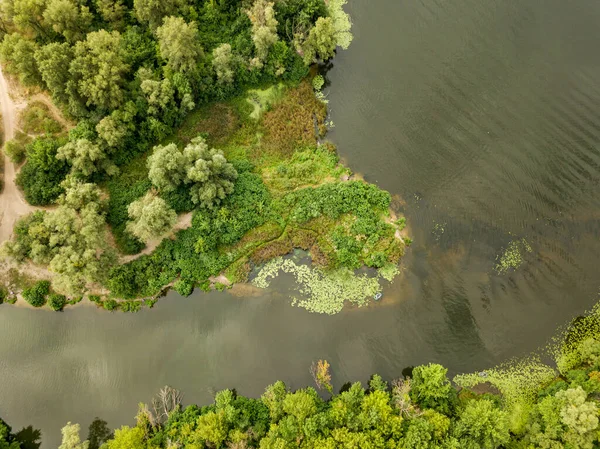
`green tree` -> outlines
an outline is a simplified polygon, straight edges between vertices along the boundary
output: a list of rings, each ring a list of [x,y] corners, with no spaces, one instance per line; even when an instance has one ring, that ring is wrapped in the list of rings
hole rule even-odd
[[[69,98],[66,87],[71,77],[69,70],[69,65],[73,57],[73,50],[70,44],[64,43],[53,42],[39,48],[34,55],[41,77],[56,101],[63,104],[68,104]]]
[[[121,30],[124,26],[124,20],[128,11],[122,0],[96,0],[96,7],[103,19],[111,25],[114,30]]]
[[[422,407],[431,408],[445,414],[449,413],[453,404],[453,400],[455,393],[447,377],[447,369],[440,364],[430,364],[417,367],[413,370],[413,375],[410,394],[412,399]]]
[[[58,150],[56,157],[60,160],[68,161],[72,166],[74,173],[87,177],[98,171],[102,170],[111,175],[118,173],[118,168],[111,162],[106,153],[100,146],[86,139],[77,139],[79,140],[69,142],[60,148]]]
[[[24,84],[30,85],[34,85],[40,82],[41,78],[34,56],[35,53],[38,48],[37,44],[17,33],[6,34],[0,46],[0,59],[3,64],[7,64],[6,69],[18,76],[20,81]]]
[[[262,402],[268,407],[271,419],[271,422],[277,423],[284,415],[283,402],[288,393],[285,383],[281,381],[277,381],[277,382],[267,387],[264,393],[261,397]]]
[[[167,204],[162,198],[156,196],[149,192],[142,198],[131,203],[128,207],[128,214],[131,221],[128,222],[126,228],[128,232],[144,242],[163,235],[171,229],[177,220],[177,215]]]
[[[135,119],[137,112],[136,105],[132,102],[128,102],[120,109],[114,110],[111,114],[100,120],[96,127],[96,131],[101,142],[110,149],[113,150],[124,146],[135,133]]]
[[[70,69],[71,74],[77,79],[77,87],[79,92],[86,100],[86,104],[105,109],[117,109],[122,105],[124,94],[125,77],[129,70],[128,66],[124,61],[125,56],[121,46],[121,35],[116,31],[109,32],[105,30],[88,33],[86,40],[77,42],[75,46],[74,59],[71,64]]]
[[[464,409],[460,414],[459,419],[454,430],[454,435],[459,441],[462,447],[466,449],[495,449],[507,443],[510,438],[508,417],[506,413],[495,406],[495,405],[490,399],[470,400]]]
[[[133,5],[134,3],[135,14],[138,20],[142,23],[148,24],[153,31],[163,23],[163,19],[167,16],[176,16],[187,8],[189,8],[189,4],[188,0],[134,0]]]
[[[165,146],[160,145],[155,147],[151,156],[148,157],[147,164],[149,172],[148,176],[153,185],[162,191],[168,192],[176,189],[185,179],[186,166],[186,162],[182,152],[178,149],[176,144],[172,143]]]
[[[228,162],[224,156],[222,151],[214,149],[210,149],[203,138],[199,137],[192,139],[190,144],[186,146],[183,153],[187,166],[185,184],[191,184],[190,191],[192,202],[203,207],[211,208],[219,203],[229,194],[233,192],[234,186],[234,182],[237,178],[238,174],[232,164]]]
[[[213,59],[212,63],[217,75],[218,82],[222,84],[231,84],[234,80],[234,69],[233,71],[234,58],[231,45],[227,43],[220,45],[213,50]]]
[[[308,64],[322,60],[327,60],[331,58],[335,55],[335,50],[337,45],[336,36],[336,32],[334,26],[333,21],[330,17],[324,18],[320,17],[317,21],[315,25],[310,31],[308,36],[302,48],[303,50],[303,58],[305,63]]]
[[[58,449],[88,449],[89,445],[89,441],[81,441],[80,434],[80,424],[72,424],[69,422],[61,429],[62,437],[62,442]]]
[[[11,428],[0,418],[0,449],[21,449],[21,445],[20,442],[16,441],[14,437],[11,432]]]
[[[47,25],[52,27],[54,31],[63,35],[68,41],[73,42],[82,39],[89,29],[93,19],[93,15],[87,6],[81,5],[72,0],[49,0],[43,15]]]
[[[270,47],[278,41],[277,28],[278,23],[275,17],[274,3],[263,0],[255,0],[251,8],[246,12],[252,24],[252,39],[254,43],[256,51],[256,60],[255,65],[260,66],[266,61]]]
[[[186,23],[183,18],[170,16],[164,19],[163,25],[158,28],[156,32],[158,40],[160,55],[167,61],[167,65],[174,71],[188,72],[194,69],[203,55],[203,51],[199,41],[198,29],[195,22]]]
[[[12,0],[12,10],[11,12],[12,20],[17,27],[26,32],[30,30],[34,32],[37,36],[42,36],[46,35],[45,24],[44,25],[43,15],[46,5],[46,0]]]

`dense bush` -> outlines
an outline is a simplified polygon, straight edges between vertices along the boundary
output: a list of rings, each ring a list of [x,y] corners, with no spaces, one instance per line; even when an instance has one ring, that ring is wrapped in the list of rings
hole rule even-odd
[[[68,165],[63,161],[58,160],[56,156],[58,148],[64,143],[63,140],[51,138],[38,138],[26,147],[27,161],[20,171],[17,177],[17,184],[23,189],[26,200],[33,205],[50,205],[64,190],[60,184],[65,178],[69,171]]]
[[[31,305],[35,307],[42,307],[46,302],[46,298],[50,291],[50,281],[39,281],[31,287],[24,289],[22,293],[24,299]]]
[[[55,311],[62,311],[67,302],[67,300],[66,296],[59,294],[50,294],[48,297],[48,306]]]
[[[119,305],[117,301],[113,299],[107,299],[102,302],[102,305],[105,310],[112,311],[118,308],[118,304]]]

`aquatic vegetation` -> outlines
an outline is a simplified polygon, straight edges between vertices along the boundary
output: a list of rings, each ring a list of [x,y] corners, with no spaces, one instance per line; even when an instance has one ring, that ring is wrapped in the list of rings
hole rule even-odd
[[[382,278],[391,283],[395,277],[401,272],[397,264],[391,263],[386,263],[384,266],[378,269],[378,275]]]
[[[280,271],[293,275],[298,285],[298,290],[303,296],[299,298],[292,298],[292,304],[312,312],[326,314],[336,314],[342,310],[346,301],[360,307],[369,304],[369,299],[382,290],[378,279],[364,275],[358,275],[348,268],[341,268],[330,271],[298,264],[290,259],[277,258],[270,261],[263,267],[253,282],[256,287],[265,288],[269,286],[272,279],[278,275]]]
[[[503,403],[510,416],[510,427],[512,431],[517,432],[522,431],[528,416],[537,399],[537,392],[545,385],[556,377],[556,371],[551,367],[541,362],[538,356],[532,355],[531,357],[518,361],[508,362],[497,367],[482,372],[457,375],[453,379],[456,384],[464,388],[473,387],[484,382],[488,382],[497,388],[502,393]]]
[[[511,269],[517,269],[523,262],[523,252],[532,253],[532,248],[524,237],[523,239],[511,241],[501,255],[496,258],[498,262],[495,266],[496,273],[503,274],[507,272]]]

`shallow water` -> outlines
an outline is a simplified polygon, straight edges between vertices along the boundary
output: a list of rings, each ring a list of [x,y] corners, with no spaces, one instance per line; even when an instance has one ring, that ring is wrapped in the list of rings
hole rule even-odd
[[[314,315],[288,305],[289,278],[283,277],[257,296],[236,297],[228,293],[196,293],[186,300],[174,294],[138,314],[110,314],[83,305],[60,314],[5,306],[0,307],[0,414],[17,430],[30,424],[41,430],[45,447],[57,447],[62,426],[69,420],[81,423],[84,430],[97,415],[113,426],[133,422],[138,401],[146,401],[165,383],[184,391],[186,402],[207,402],[218,389],[236,387],[241,394],[259,395],[267,384],[280,378],[294,388],[310,383],[309,364],[322,357],[331,362],[336,387],[348,380],[366,380],[374,371],[392,379],[407,366],[432,361],[443,363],[454,373],[485,368],[514,356],[524,355],[547,342],[556,328],[595,304],[600,282],[600,57],[598,53],[600,4],[590,0],[532,2],[479,0],[408,2],[387,0],[378,2],[350,1],[356,39],[349,50],[339,54],[327,75],[331,84],[327,89],[335,127],[331,136],[352,169],[401,198],[414,243],[403,263],[403,274],[393,285],[385,287],[382,302],[362,310],[347,310],[334,317]],[[518,270],[501,276],[494,271],[495,260],[511,240],[525,238],[533,249]]]

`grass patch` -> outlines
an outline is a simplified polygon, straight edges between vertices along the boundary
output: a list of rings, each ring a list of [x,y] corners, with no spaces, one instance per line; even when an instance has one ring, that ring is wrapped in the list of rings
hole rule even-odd
[[[266,112],[277,102],[282,99],[285,87],[282,83],[280,83],[263,90],[255,89],[248,91],[246,100],[252,107],[252,112],[250,112],[249,116],[252,120],[259,121],[262,115]]]
[[[58,134],[62,132],[63,128],[59,122],[54,119],[48,106],[44,103],[40,101],[32,101],[27,106],[19,115],[19,128],[26,134],[30,135],[53,134]]]

